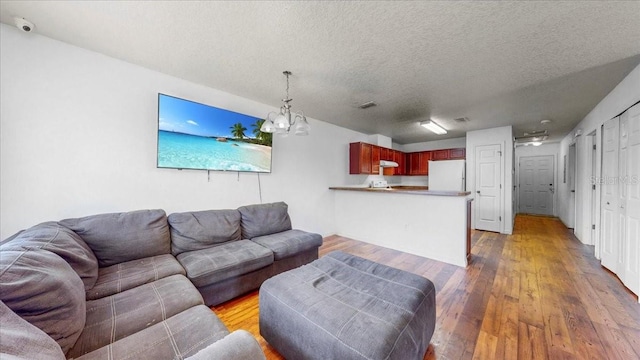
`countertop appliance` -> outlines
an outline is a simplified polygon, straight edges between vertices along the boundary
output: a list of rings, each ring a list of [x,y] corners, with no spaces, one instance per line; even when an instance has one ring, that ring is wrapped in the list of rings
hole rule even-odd
[[[388,188],[388,184],[386,180],[375,180],[371,182],[371,187],[374,188]]]
[[[444,160],[442,161],[429,161],[429,168],[428,183],[430,191],[465,191],[465,160]]]

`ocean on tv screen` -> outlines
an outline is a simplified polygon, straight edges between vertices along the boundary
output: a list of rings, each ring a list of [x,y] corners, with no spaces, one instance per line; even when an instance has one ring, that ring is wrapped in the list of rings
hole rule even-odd
[[[223,138],[205,137],[165,131],[158,131],[158,167],[165,168],[218,170],[237,171],[270,172],[271,164],[271,147]]]

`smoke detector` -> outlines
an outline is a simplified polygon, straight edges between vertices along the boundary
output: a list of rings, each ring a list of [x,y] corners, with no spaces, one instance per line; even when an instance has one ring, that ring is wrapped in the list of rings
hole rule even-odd
[[[465,123],[470,121],[471,120],[467,117],[462,117],[454,119],[455,122],[461,123]]]

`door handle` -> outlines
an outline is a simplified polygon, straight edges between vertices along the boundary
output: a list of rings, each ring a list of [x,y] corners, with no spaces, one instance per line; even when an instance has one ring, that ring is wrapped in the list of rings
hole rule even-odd
[[[476,191],[477,194],[481,194],[480,193],[479,189],[478,191]]]

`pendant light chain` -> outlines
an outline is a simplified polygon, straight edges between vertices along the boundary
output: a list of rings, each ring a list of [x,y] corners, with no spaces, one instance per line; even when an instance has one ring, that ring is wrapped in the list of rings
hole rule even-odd
[[[286,90],[286,99],[290,99],[289,94],[289,75],[292,74],[288,71],[285,71],[284,73],[286,76],[286,85],[287,83]]]

